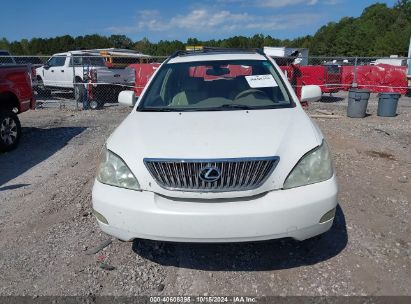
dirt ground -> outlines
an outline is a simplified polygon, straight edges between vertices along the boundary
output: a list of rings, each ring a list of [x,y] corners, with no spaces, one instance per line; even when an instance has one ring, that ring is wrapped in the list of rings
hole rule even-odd
[[[47,107],[21,114],[23,137],[19,148],[12,152],[0,155],[0,295],[259,295],[411,295],[411,98],[401,97],[397,118],[385,118],[376,116],[376,99],[374,95],[368,107],[370,115],[363,119],[349,119],[345,115],[348,100],[338,94],[324,102],[311,103],[307,112],[316,116],[318,109],[325,109],[342,117],[335,118],[314,119],[323,131],[333,153],[340,189],[337,217],[331,230],[319,238],[298,242],[289,239],[255,243],[233,244],[180,244],[138,240],[126,243],[115,240],[103,250],[95,254],[87,254],[109,238],[100,231],[91,213],[91,192],[100,150],[107,137],[129,112],[129,108],[112,105],[100,111],[77,111],[67,108]],[[101,269],[102,263],[115,268],[111,270]]]

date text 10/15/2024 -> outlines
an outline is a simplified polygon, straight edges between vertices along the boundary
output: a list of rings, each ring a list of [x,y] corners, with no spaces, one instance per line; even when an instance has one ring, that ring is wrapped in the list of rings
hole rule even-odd
[[[154,296],[149,298],[150,303],[256,303],[257,301],[256,297],[240,296],[194,296],[195,297],[189,296]]]

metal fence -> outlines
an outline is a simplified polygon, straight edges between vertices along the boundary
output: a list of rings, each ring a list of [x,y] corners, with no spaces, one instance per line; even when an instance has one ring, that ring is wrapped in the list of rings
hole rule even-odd
[[[66,55],[44,56],[0,56],[0,65],[19,64],[28,64],[32,72],[32,82],[36,97],[38,108],[51,107],[86,109],[101,109],[110,104],[116,103],[120,90],[134,90],[138,97],[153,73],[167,57],[137,56],[105,56],[85,54],[80,52]],[[401,94],[407,94],[411,85],[407,79],[407,64],[411,61],[406,58],[334,57],[319,57],[311,56],[307,58],[293,57],[274,58],[291,83],[298,97],[301,91],[301,87],[305,85],[320,85],[323,95],[322,101],[344,101],[349,89],[354,88],[367,89],[373,93],[386,92],[397,92]]]
[[[310,57],[306,60],[296,57],[290,57],[288,58],[274,58],[280,67],[285,73],[297,92],[303,85],[316,85],[320,86],[323,93],[323,99],[327,99],[327,94],[340,93],[346,92],[353,88],[369,90],[371,93],[392,92],[403,94],[407,94],[410,84],[407,79],[408,69],[407,63],[411,62],[408,58],[386,58],[364,57],[351,57],[347,58],[339,57]],[[300,61],[306,61],[307,65],[302,65]]]

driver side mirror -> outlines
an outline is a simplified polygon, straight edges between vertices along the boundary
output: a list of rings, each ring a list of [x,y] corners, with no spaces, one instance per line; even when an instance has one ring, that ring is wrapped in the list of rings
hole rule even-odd
[[[128,106],[133,107],[135,104],[137,100],[136,96],[134,91],[126,90],[127,91],[122,91],[119,93],[118,100],[119,103]]]
[[[300,97],[301,102],[313,102],[318,101],[321,99],[322,95],[321,89],[319,86],[315,85],[305,85],[307,86],[302,86],[301,93],[301,99]]]

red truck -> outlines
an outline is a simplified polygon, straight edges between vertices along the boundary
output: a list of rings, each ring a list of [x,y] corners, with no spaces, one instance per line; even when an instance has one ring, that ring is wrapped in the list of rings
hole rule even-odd
[[[16,148],[19,142],[21,134],[21,126],[17,115],[30,109],[35,109],[35,101],[32,88],[31,72],[27,65],[0,65],[0,152],[5,152]]]

